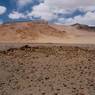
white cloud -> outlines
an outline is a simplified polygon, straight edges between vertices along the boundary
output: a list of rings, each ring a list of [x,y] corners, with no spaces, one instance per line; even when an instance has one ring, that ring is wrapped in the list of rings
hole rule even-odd
[[[62,22],[65,23],[63,24],[69,25],[77,23],[84,24],[91,26],[95,26],[95,12],[87,12],[84,16],[78,15],[80,16],[76,16],[73,18],[64,19],[66,20]]]
[[[17,0],[17,3],[19,7],[22,7],[27,5],[33,2],[31,1],[33,0]]]
[[[28,17],[26,16],[22,13],[16,12],[18,11],[14,11],[7,16],[11,19],[17,19],[24,18],[24,19]]]
[[[26,13],[27,14],[21,13],[14,11],[13,12],[9,14],[9,18],[13,19],[28,18],[28,19],[30,18],[31,20],[32,16],[37,17],[42,17],[40,18],[48,21],[52,21],[50,20],[56,19],[58,22],[55,23],[71,24],[78,23],[91,25],[95,25],[95,0],[39,0],[40,4],[38,5],[33,6],[31,11]],[[60,13],[64,15],[65,14],[66,16],[66,14],[70,15],[74,12],[75,12],[76,9],[80,9],[78,10],[82,11],[82,14],[84,11],[85,15],[83,16],[79,15],[72,18],[73,17],[69,18],[64,18],[64,17],[59,18],[57,14]],[[32,3],[33,0],[17,0],[17,4],[21,7],[25,6],[31,3]],[[43,1],[45,2],[42,2]]]
[[[74,12],[77,8],[81,11],[85,13],[85,15],[84,16],[78,15],[80,16],[76,16],[73,18],[67,18],[69,19],[62,17],[64,18],[57,18],[58,22],[56,23],[71,24],[78,23],[82,24],[95,25],[95,12],[92,11],[95,11],[95,0],[44,0],[44,5],[48,6],[49,8],[49,10],[50,8],[52,12],[66,14],[70,14]]]
[[[44,3],[49,6],[56,9],[56,8],[60,9],[64,8],[65,9],[72,8],[85,7],[90,6],[94,6],[95,4],[95,0],[44,0]]]
[[[6,12],[7,8],[3,6],[0,6],[0,15],[4,14]]]
[[[41,3],[38,5],[33,7],[33,9],[28,15],[29,17],[33,16],[37,17],[41,17],[41,19],[47,20],[51,20],[55,18],[55,16],[48,6],[43,3]]]
[[[95,0],[90,1],[92,0],[42,0],[45,2],[38,4],[40,5],[37,5],[33,7],[33,11],[27,15],[31,16],[29,17],[33,16],[40,17],[43,19],[47,20],[51,20],[57,17],[55,14],[60,13],[66,14],[70,14],[77,8],[78,8],[82,11],[86,12],[95,10],[94,4],[95,6]]]

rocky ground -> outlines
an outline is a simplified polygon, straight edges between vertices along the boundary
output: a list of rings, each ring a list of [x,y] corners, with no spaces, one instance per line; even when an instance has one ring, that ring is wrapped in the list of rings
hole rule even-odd
[[[68,46],[54,46],[50,47],[40,46],[31,47],[27,46],[26,46],[19,48],[9,49],[6,51],[0,51],[0,95],[95,95],[95,49],[88,48],[84,47]]]

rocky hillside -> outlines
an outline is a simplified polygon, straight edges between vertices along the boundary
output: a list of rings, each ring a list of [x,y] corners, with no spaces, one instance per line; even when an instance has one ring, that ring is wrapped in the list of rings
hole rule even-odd
[[[94,44],[95,42],[95,28],[93,27],[91,27],[84,25],[77,24],[70,26],[61,25],[49,24],[47,22],[43,21],[36,21],[34,22],[19,22],[11,23],[7,23],[0,25],[0,42],[5,43],[5,42],[9,43],[13,42],[11,43],[77,43],[82,44],[80,43],[86,44],[84,43],[89,44]]]
[[[20,40],[26,40],[30,39],[31,41],[36,40],[42,36],[44,36],[44,35],[48,37],[49,36],[60,37],[64,35],[66,33],[64,31],[60,31],[56,29],[55,29],[48,24],[49,23],[43,22],[16,22],[18,23],[14,23],[4,24],[0,26],[0,36],[2,39],[0,40],[10,40],[14,41],[17,40],[15,41]]]
[[[88,31],[92,31],[93,32],[94,31],[95,33],[95,27],[90,26],[81,24],[75,23],[77,24],[71,25],[77,28],[78,29],[82,29]]]

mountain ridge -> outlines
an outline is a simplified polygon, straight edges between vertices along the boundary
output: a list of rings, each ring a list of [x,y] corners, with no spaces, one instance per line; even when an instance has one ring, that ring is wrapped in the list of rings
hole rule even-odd
[[[35,21],[33,22],[20,22],[8,23],[0,25],[0,42],[14,42],[12,43],[16,42],[29,43],[27,42],[32,43],[87,43],[85,44],[89,43],[93,43],[93,42],[95,39],[95,35],[94,28],[89,27],[85,25],[76,24],[74,25],[68,26],[62,25],[50,24],[46,21]],[[93,32],[90,32],[91,31]],[[88,40],[89,39],[91,40]]]

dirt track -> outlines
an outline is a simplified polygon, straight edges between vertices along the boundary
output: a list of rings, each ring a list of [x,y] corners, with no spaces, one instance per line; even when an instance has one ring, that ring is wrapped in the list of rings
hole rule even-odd
[[[44,46],[36,46],[32,47],[26,46],[21,48],[15,49],[17,48],[6,50],[8,51],[0,51],[0,95],[95,95],[95,49],[90,49],[86,47],[72,46],[50,46],[52,47]]]

